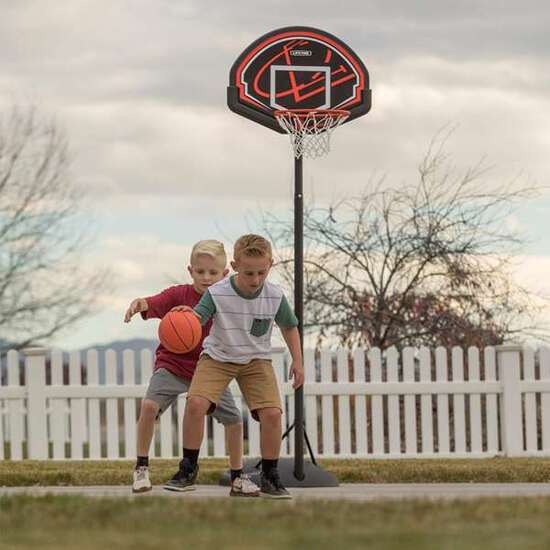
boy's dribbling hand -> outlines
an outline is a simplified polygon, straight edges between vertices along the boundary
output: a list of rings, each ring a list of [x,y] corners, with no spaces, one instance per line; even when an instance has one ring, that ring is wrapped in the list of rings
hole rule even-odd
[[[131,319],[133,315],[140,312],[147,311],[148,308],[146,300],[141,298],[137,298],[132,301],[125,314],[124,318],[124,322],[128,323]]]
[[[180,305],[172,308],[170,311],[191,311],[192,313],[193,309],[189,306],[185,305]]]
[[[181,306],[176,306],[171,309],[170,311],[179,311],[190,312],[194,314],[200,321],[200,317],[194,310],[194,309],[189,306],[183,305],[179,305]]]
[[[296,389],[302,386],[304,382],[304,371],[302,366],[296,366],[293,361],[290,369],[289,374],[290,379],[293,379],[293,388]]]

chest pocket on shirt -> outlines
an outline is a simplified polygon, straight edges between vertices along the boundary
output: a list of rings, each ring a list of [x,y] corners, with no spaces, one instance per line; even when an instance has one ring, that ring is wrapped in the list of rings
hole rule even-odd
[[[272,319],[258,318],[253,319],[253,320],[250,332],[252,336],[259,337],[265,335],[268,331],[271,324]]]

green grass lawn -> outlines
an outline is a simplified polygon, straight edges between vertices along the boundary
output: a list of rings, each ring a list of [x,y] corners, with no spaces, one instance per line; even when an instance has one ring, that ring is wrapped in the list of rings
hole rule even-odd
[[[188,548],[226,550],[299,549],[332,550],[337,546],[342,549],[435,550],[492,550],[515,549],[530,550],[550,548],[550,498],[514,499],[483,499],[461,502],[395,501],[361,503],[353,502],[303,501],[297,500],[284,502],[219,500],[213,501],[156,498],[128,499],[98,499],[68,496],[46,497],[13,496],[0,498],[0,549],[38,548],[43,549],[74,548],[85,550],[98,548],[147,550],[160,548],[164,550]]]
[[[340,482],[392,483],[427,482],[550,482],[550,459],[540,458],[524,459],[492,458],[490,459],[426,459],[376,460],[353,459],[347,460],[319,460],[321,466],[335,474]],[[130,483],[134,463],[130,461],[26,461],[0,461],[0,486],[59,485],[122,485]],[[227,461],[222,459],[206,459],[200,461],[201,467],[199,483],[218,483],[219,477],[227,467]],[[178,460],[151,459],[152,480],[154,484],[161,484],[172,476],[177,468]]]

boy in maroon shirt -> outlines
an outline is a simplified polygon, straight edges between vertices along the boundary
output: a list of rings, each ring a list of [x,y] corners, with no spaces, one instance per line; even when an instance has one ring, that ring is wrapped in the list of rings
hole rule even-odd
[[[179,395],[188,391],[202,348],[202,341],[209,333],[211,321],[203,329],[202,337],[199,345],[189,353],[179,354],[172,353],[161,344],[157,347],[154,369],[145,397],[142,401],[140,415],[137,427],[137,461],[134,473],[133,492],[145,492],[152,489],[149,474],[148,454],[154,431],[155,420],[176,401]],[[219,281],[227,275],[225,250],[222,243],[213,240],[199,241],[193,248],[188,268],[193,284],[172,286],[153,296],[133,299],[125,315],[124,322],[129,322],[134,314],[141,313],[142,319],[161,318],[171,310],[178,310],[197,305],[206,289],[212,284]],[[230,390],[226,389],[218,403],[213,417],[225,427],[231,471],[231,496],[259,496],[259,489],[242,471],[243,437],[243,426],[241,412],[236,406]],[[194,485],[183,485],[173,478],[164,485],[166,489],[180,491],[194,489]]]

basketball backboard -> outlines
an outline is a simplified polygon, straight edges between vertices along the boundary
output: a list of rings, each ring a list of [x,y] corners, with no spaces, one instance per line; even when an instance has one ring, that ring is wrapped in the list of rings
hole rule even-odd
[[[367,69],[351,48],[329,33],[309,27],[285,27],[271,32],[261,37],[245,49],[232,66],[227,94],[229,108],[234,112],[281,133],[285,133],[272,113],[279,110],[342,109],[350,112],[347,122],[367,113],[371,106],[371,94]]]

